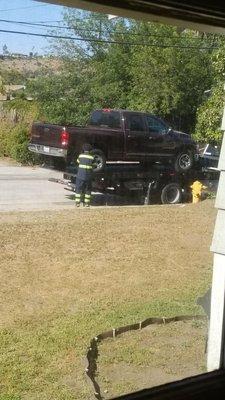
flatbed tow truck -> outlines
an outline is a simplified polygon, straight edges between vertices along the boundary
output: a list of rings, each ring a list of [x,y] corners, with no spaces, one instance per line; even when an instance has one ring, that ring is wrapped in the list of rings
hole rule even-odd
[[[140,204],[153,204],[157,203],[166,204],[176,204],[191,201],[191,191],[190,187],[194,180],[200,180],[208,187],[209,191],[216,191],[219,177],[219,172],[217,168],[211,165],[215,165],[215,160],[210,164],[210,161],[203,156],[199,158],[193,169],[184,173],[178,173],[170,167],[159,163],[149,164],[112,162],[107,163],[103,171],[94,172],[93,181],[93,192],[106,194],[110,193],[115,195],[124,196],[137,200],[138,198]],[[76,179],[76,165],[67,168],[63,175],[64,181],[67,181],[71,191],[75,191]]]

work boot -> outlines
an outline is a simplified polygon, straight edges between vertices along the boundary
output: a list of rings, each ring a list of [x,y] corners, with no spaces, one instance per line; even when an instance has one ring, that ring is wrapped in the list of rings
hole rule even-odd
[[[75,203],[76,207],[80,207],[80,203],[77,202]]]
[[[90,204],[88,203],[86,203],[85,202],[84,207],[89,208],[90,206]]]

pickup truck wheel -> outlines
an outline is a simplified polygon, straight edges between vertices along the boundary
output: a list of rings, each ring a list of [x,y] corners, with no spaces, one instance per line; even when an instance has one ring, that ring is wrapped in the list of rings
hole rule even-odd
[[[175,168],[176,172],[185,172],[191,169],[194,163],[194,157],[191,151],[183,151],[178,154],[175,160]]]
[[[106,158],[104,154],[101,150],[95,149],[94,148],[91,152],[91,153],[94,157],[94,163],[96,166],[96,168],[94,168],[94,171],[101,171],[105,168],[106,162]]]
[[[167,184],[162,190],[161,195],[161,200],[162,204],[177,204],[181,202],[182,198],[182,189],[179,184],[175,183],[169,183],[171,184]]]

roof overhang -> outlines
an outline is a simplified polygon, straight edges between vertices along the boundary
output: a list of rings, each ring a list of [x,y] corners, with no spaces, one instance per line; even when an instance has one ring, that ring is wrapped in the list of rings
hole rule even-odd
[[[166,23],[198,30],[225,34],[225,3],[217,0],[198,0],[180,1],[164,0],[160,1],[144,0],[107,0],[96,0],[92,1],[86,0],[35,0],[45,2],[89,10],[131,18],[149,20],[156,22]]]

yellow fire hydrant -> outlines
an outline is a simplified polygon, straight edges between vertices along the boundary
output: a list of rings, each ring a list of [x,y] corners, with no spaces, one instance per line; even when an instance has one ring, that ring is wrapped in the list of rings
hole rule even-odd
[[[192,203],[197,203],[201,201],[202,194],[202,190],[207,189],[207,187],[203,185],[200,181],[197,180],[193,182],[193,183],[190,187],[192,190]]]

